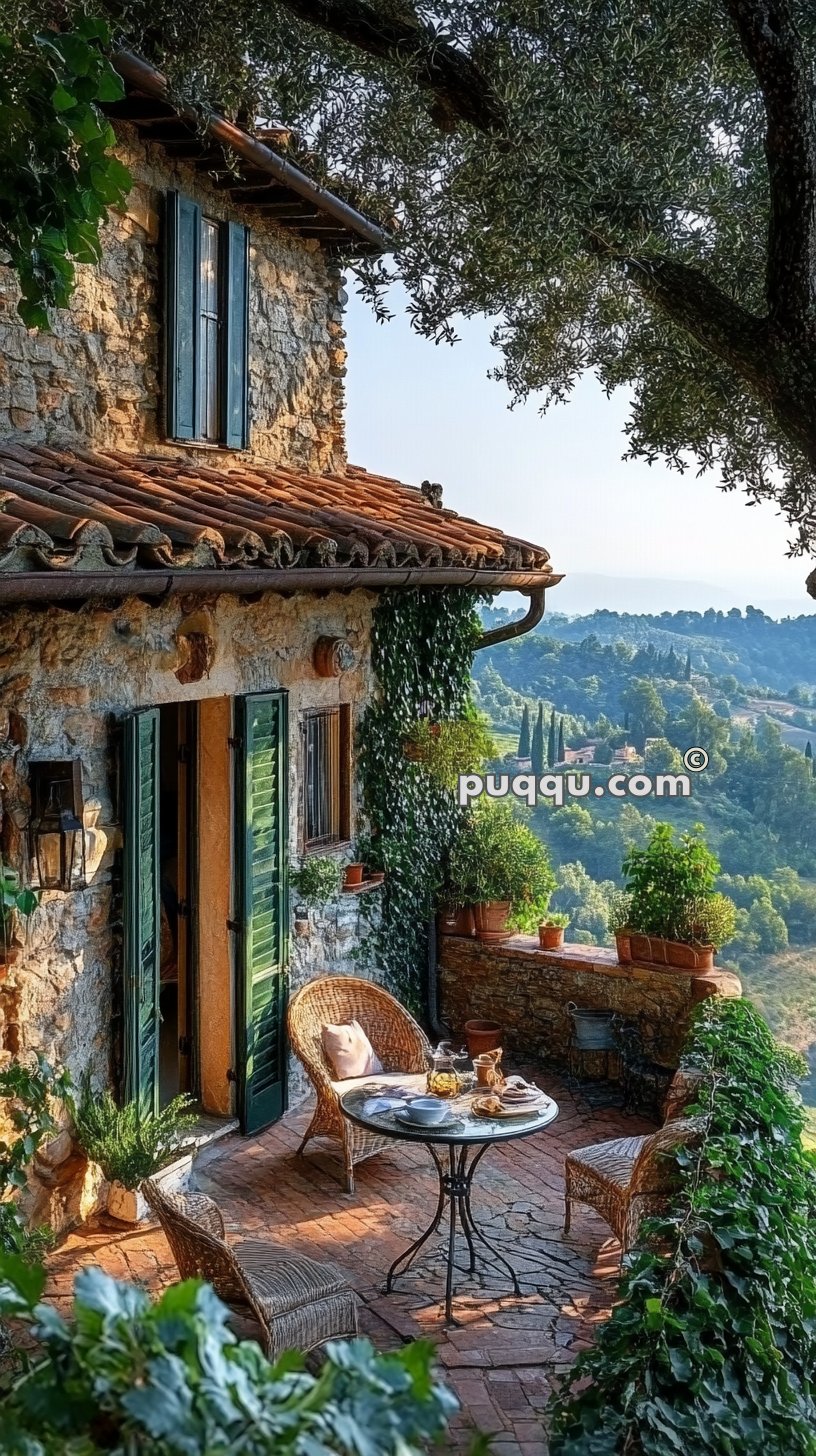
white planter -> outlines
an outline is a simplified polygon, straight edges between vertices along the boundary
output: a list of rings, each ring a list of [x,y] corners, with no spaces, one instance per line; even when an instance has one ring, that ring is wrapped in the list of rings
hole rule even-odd
[[[164,1192],[169,1194],[183,1191],[187,1186],[191,1172],[196,1149],[193,1148],[181,1155],[172,1163],[153,1175],[152,1181],[158,1185]]]
[[[107,1210],[110,1215],[123,1222],[131,1224],[138,1224],[149,1214],[148,1205],[140,1189],[132,1190],[125,1188],[120,1182],[112,1182],[108,1185],[107,1200]]]

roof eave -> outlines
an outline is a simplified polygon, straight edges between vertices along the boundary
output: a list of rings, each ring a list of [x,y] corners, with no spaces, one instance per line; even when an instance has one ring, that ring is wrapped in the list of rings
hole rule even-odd
[[[0,604],[11,605],[28,603],[149,597],[163,598],[175,593],[198,595],[244,595],[268,592],[288,595],[299,592],[351,591],[360,588],[374,591],[456,587],[468,588],[489,594],[512,590],[524,593],[556,586],[563,577],[547,570],[441,568],[320,568],[248,569],[232,572],[216,569],[171,572],[144,570],[97,573],[69,572],[15,573],[0,575]]]
[[[176,100],[166,79],[158,70],[142,58],[127,50],[119,50],[112,58],[112,63],[125,82],[147,95],[172,106],[178,116],[198,126],[203,123],[208,134],[219,143],[230,148],[241,157],[311,204],[362,243],[367,252],[385,253],[393,249],[393,240],[388,233],[341,198],[315,182],[296,166],[279,155],[268,146],[216,112],[203,113]]]

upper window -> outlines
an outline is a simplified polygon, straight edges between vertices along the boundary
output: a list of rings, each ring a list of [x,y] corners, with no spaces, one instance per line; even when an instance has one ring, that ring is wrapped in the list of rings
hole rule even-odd
[[[245,448],[248,442],[248,228],[232,222],[217,222],[203,215],[200,206],[175,191],[167,194],[166,259],[166,433],[172,437]]]
[[[308,850],[346,842],[350,836],[350,706],[343,705],[338,708],[307,713],[303,721],[303,751],[304,757],[303,796],[304,848]]]

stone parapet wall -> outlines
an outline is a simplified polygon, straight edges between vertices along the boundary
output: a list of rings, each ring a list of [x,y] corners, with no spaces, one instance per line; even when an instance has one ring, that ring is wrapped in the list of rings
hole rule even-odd
[[[342,279],[314,240],[302,239],[232,202],[227,193],[191,167],[171,160],[158,145],[142,141],[133,127],[117,121],[118,154],[135,182],[122,212],[111,210],[101,232],[102,256],[98,265],[77,265],[75,293],[69,307],[51,311],[51,332],[28,331],[17,313],[18,286],[11,270],[0,263],[0,437],[26,445],[41,442],[188,458],[217,469],[227,464],[236,452],[163,440],[161,414],[161,217],[165,191],[176,188],[200,204],[208,217],[246,223],[250,228],[250,448],[247,456],[316,472],[343,464],[343,397],[345,362]]]
[[[604,948],[566,945],[561,951],[542,951],[534,937],[521,936],[493,945],[462,937],[445,936],[439,939],[439,981],[441,1017],[459,1037],[468,1019],[492,1019],[504,1028],[503,1044],[510,1060],[532,1059],[560,1067],[567,1066],[571,1025],[567,1007],[572,1002],[582,1008],[614,1011],[639,1025],[646,1053],[664,1066],[676,1066],[694,1005],[711,994],[741,995],[739,978],[726,970],[700,975],[618,963],[615,952]]]

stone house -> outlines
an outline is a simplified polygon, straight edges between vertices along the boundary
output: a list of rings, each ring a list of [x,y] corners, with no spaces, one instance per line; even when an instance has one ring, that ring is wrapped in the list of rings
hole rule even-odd
[[[253,1131],[280,1116],[288,1098],[284,1011],[288,985],[348,963],[358,932],[359,895],[342,896],[341,910],[290,941],[288,864],[316,850],[350,859],[360,820],[354,761],[355,728],[373,691],[369,649],[371,614],[383,589],[467,585],[534,592],[555,581],[546,552],[443,509],[437,489],[407,486],[347,464],[343,429],[343,261],[389,244],[373,223],[283,155],[277,136],[252,137],[214,115],[205,130],[170,104],[161,76],[136,58],[124,57],[127,98],[109,107],[119,153],[134,178],[126,208],[109,214],[99,264],[79,266],[76,292],[47,334],[27,331],[16,312],[16,280],[0,265],[0,798],[2,863],[42,892],[34,914],[10,927],[0,972],[0,1058],[37,1051],[154,1109],[180,1090],[191,1091],[204,1111]]]

